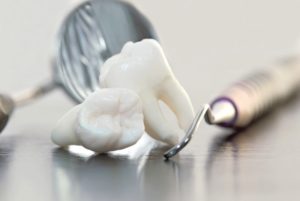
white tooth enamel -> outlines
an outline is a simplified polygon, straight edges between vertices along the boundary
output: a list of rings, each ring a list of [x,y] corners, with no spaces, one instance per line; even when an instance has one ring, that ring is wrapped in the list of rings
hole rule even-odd
[[[176,79],[165,57],[162,49],[157,41],[151,39],[147,39],[136,43],[129,42],[122,49],[121,53],[112,57],[105,62],[101,69],[100,80],[100,86],[103,88],[117,88],[119,87],[132,89],[139,95],[142,101],[145,120],[145,124],[147,133],[157,140],[160,140],[169,144],[174,144],[178,142],[178,137],[184,134],[184,130],[187,129],[194,116],[193,108],[189,97],[183,88]],[[180,128],[166,120],[162,113],[158,101],[160,100],[164,101],[171,109],[175,114],[178,120]]]
[[[141,102],[137,94],[130,90],[126,89],[114,89],[104,89],[98,90],[92,94],[81,104],[75,107],[69,112],[61,118],[52,133],[52,141],[60,146],[77,145],[81,145],[88,149],[92,150],[99,153],[126,148],[136,143],[144,133],[144,126]]]
[[[65,147],[69,145],[79,145],[79,141],[75,133],[76,118],[77,118],[79,110],[81,109],[82,105],[77,105],[69,111],[60,119],[55,127],[52,132],[51,137],[52,141],[56,144],[62,147]]]

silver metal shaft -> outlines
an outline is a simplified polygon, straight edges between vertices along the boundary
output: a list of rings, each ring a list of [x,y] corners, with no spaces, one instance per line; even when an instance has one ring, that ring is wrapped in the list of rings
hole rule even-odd
[[[200,123],[204,118],[206,122],[210,124],[215,124],[227,122],[234,118],[235,114],[235,110],[233,106],[230,103],[226,102],[222,102],[215,104],[213,110],[209,104],[205,104],[201,110],[197,113],[193,121],[187,131],[186,134],[181,141],[166,152],[165,152],[164,156],[167,160],[172,157],[176,155],[178,153],[189,143],[192,138],[193,135],[197,129]]]
[[[42,84],[35,87],[30,88],[20,92],[12,96],[12,100],[13,100],[16,107],[25,105],[34,100],[42,96],[47,94],[58,86],[53,80],[47,82]]]

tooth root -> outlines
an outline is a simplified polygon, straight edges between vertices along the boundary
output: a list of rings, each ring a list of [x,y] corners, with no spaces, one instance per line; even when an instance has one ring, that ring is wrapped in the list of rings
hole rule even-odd
[[[75,129],[74,126],[76,121],[77,115],[82,105],[78,105],[75,107],[63,116],[59,121],[52,132],[51,137],[52,141],[56,144],[62,147],[65,147],[69,145],[80,145],[79,140],[75,133]]]
[[[172,78],[165,80],[162,84],[162,88],[160,92],[160,96],[161,100],[165,102],[175,114],[179,123],[180,127],[184,130],[188,128],[192,121],[194,117],[194,112],[192,104],[190,99],[186,92],[183,88],[179,83],[178,81],[173,78]]]
[[[183,130],[178,129],[164,118],[157,98],[155,95],[150,93],[151,94],[142,94],[141,96],[143,103],[143,108],[146,131],[146,132],[154,138],[158,140],[160,140],[168,144],[173,145],[178,143],[178,136],[182,136],[183,134]]]

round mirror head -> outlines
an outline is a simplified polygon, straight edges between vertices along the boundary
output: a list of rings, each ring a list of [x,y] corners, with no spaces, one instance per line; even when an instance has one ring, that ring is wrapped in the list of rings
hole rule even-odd
[[[116,0],[92,0],[83,3],[73,10],[67,17],[61,27],[58,38],[54,61],[54,69],[56,81],[61,85],[74,101],[78,103],[82,102],[87,96],[99,87],[99,77],[100,69],[105,60],[115,54],[119,53],[125,43],[129,41],[136,42],[146,38],[150,38],[157,39],[156,33],[148,20],[131,4]]]

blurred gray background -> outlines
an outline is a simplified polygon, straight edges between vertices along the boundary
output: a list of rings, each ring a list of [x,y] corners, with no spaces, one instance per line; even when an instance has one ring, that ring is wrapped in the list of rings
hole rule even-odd
[[[218,1],[186,0],[171,0],[159,1],[129,0],[135,5],[152,21],[159,35],[162,45],[175,72],[182,84],[190,94],[195,107],[199,108],[202,103],[206,102],[237,78],[278,58],[296,49],[298,39],[300,35],[299,16],[300,1],[290,0],[279,1],[263,0],[244,1],[236,0]],[[81,1],[41,0],[29,0],[25,1],[6,1],[1,3],[0,10],[0,91],[7,93],[12,93],[45,81],[51,76],[50,63],[57,32],[65,15]],[[27,127],[52,125],[59,116],[71,106],[69,102],[62,92],[57,91],[42,100],[38,101],[34,105],[18,110],[5,133],[10,129],[23,129]],[[47,108],[47,117],[45,121],[40,116]],[[214,82],[214,77],[218,77],[218,82]]]
[[[229,83],[255,69],[263,66],[282,56],[295,50],[300,33],[299,18],[299,12],[300,2],[293,0],[283,0],[279,1],[263,0],[242,1],[238,0],[214,1],[190,0],[171,0],[159,1],[129,0],[136,6],[152,21],[159,35],[161,42],[175,73],[182,84],[190,94],[195,107],[199,108],[201,104],[208,101],[216,94],[224,89]],[[50,63],[57,32],[63,19],[70,10],[81,1],[41,0],[32,0],[22,1],[2,1],[0,8],[0,92],[12,93],[45,81],[51,76]],[[58,117],[66,111],[71,105],[68,99],[59,90],[32,105],[17,111],[4,134],[11,129],[24,129],[38,126],[45,127],[52,126]],[[47,118],[40,118],[42,112]],[[216,76],[219,82],[213,81]]]

